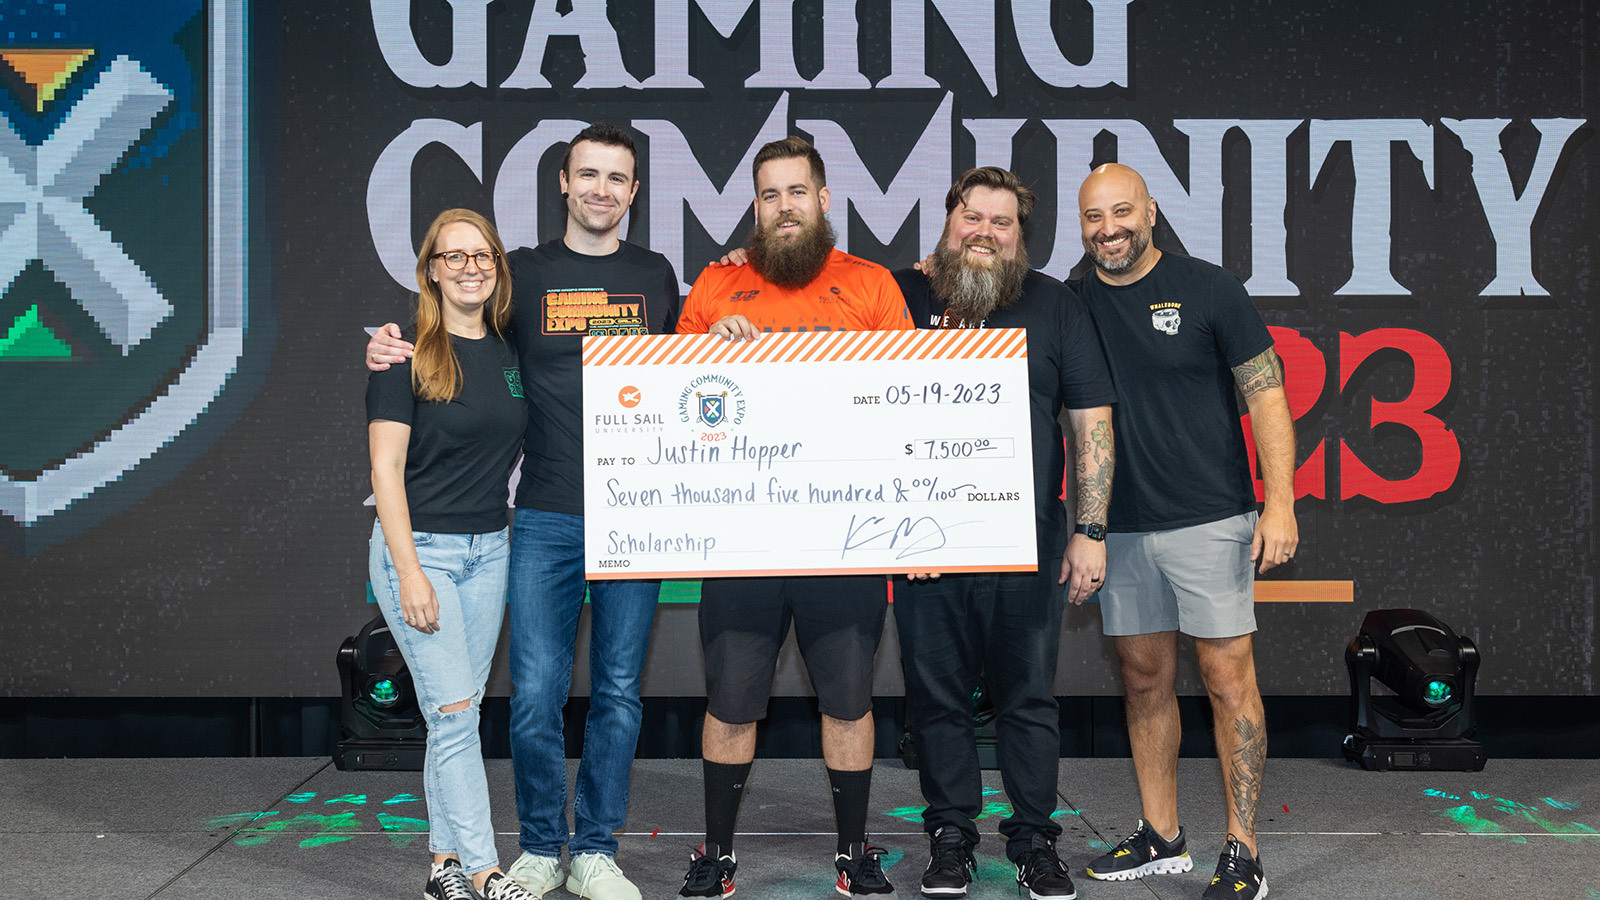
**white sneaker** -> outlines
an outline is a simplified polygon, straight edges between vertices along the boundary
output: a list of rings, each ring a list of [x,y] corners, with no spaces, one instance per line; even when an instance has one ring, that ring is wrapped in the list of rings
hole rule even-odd
[[[597,851],[575,854],[570,861],[571,873],[566,881],[566,891],[586,900],[641,900],[641,891],[626,878],[611,856]]]
[[[518,859],[506,872],[507,876],[536,897],[542,897],[547,893],[561,885],[564,877],[559,858],[535,855],[524,851]]]

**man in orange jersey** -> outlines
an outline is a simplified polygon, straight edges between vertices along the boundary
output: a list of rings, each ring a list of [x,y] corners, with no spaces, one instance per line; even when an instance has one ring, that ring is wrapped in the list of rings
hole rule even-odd
[[[722,578],[703,581],[699,620],[706,667],[708,707],[703,729],[704,786],[707,827],[704,845],[694,854],[680,896],[724,898],[733,892],[736,863],[732,848],[735,819],[755,750],[756,722],[765,716],[777,657],[792,621],[822,714],[823,753],[832,789],[838,834],[835,861],[838,892],[851,897],[892,893],[879,860],[882,850],[867,845],[865,829],[874,745],[871,688],[873,664],[888,606],[883,576],[826,576],[796,578]],[[678,333],[710,333],[732,340],[752,339],[762,332],[912,329],[900,288],[886,269],[835,249],[823,161],[809,142],[793,137],[765,145],[754,158],[755,224],[748,242],[749,266],[709,266],[695,282],[678,321]]]

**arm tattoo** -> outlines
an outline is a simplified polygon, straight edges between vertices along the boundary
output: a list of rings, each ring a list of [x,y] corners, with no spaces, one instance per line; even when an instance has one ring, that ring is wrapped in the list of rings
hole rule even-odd
[[[1107,519],[1114,469],[1114,457],[1113,440],[1109,422],[1101,419],[1091,425],[1087,439],[1080,440],[1076,449],[1075,469],[1077,485],[1076,519],[1081,522],[1105,524]]]
[[[1231,789],[1235,815],[1245,830],[1252,836],[1255,832],[1259,797],[1266,753],[1267,734],[1263,722],[1252,720],[1246,717],[1239,717],[1233,723],[1238,743],[1230,759]]]
[[[1241,393],[1247,398],[1262,390],[1284,387],[1284,368],[1281,360],[1272,348],[1269,349],[1232,369],[1236,385]]]

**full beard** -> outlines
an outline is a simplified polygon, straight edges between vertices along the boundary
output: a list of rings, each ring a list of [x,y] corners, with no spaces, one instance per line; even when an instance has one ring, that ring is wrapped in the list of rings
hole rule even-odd
[[[930,277],[932,292],[946,303],[946,319],[960,327],[977,327],[996,310],[1011,307],[1021,294],[1023,282],[1030,268],[1026,248],[1019,241],[1014,258],[1006,259],[996,256],[991,264],[986,266],[969,262],[963,249],[950,250],[946,239],[940,243],[934,254],[934,269]]]
[[[830,222],[820,217],[814,224],[803,226],[800,233],[791,241],[784,241],[776,237],[777,228],[781,221],[768,228],[758,225],[753,228],[747,242],[748,262],[762,277],[783,288],[798,289],[810,283],[820,275],[835,245],[836,236]]]
[[[1111,274],[1121,273],[1132,268],[1151,244],[1152,233],[1149,229],[1128,230],[1128,250],[1120,261],[1107,259],[1102,253],[1098,241],[1090,238],[1083,238],[1083,246],[1097,268]]]

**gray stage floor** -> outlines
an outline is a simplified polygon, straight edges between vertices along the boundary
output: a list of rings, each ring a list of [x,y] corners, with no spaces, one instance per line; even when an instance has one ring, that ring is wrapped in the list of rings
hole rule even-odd
[[[417,773],[345,773],[320,759],[0,760],[0,840],[11,846],[12,895],[174,899],[409,898],[419,896],[427,857],[421,779]],[[1453,898],[1483,896],[1600,899],[1600,760],[1492,761],[1483,773],[1368,773],[1331,760],[1271,759],[1262,802],[1261,842],[1273,898]],[[1061,850],[1085,900],[1198,897],[1208,880],[1222,841],[1222,796],[1214,760],[1182,760],[1182,805],[1196,871],[1120,884],[1091,882],[1082,866],[1131,828],[1138,814],[1130,761],[1069,759],[1061,762]],[[740,820],[738,896],[779,900],[822,900],[833,895],[831,816],[821,761],[757,760]],[[647,759],[635,768],[632,807],[617,859],[650,900],[674,897],[692,846],[700,841],[699,761]],[[880,761],[875,774],[871,829],[903,898],[912,898],[926,855],[919,825],[916,774],[894,761]],[[1008,804],[997,775],[988,773],[991,806],[978,825],[984,834],[975,900],[1016,897],[1014,881],[995,832]],[[490,761],[489,774],[502,859],[508,865],[518,853],[509,761]],[[572,900],[559,889],[548,900]]]

